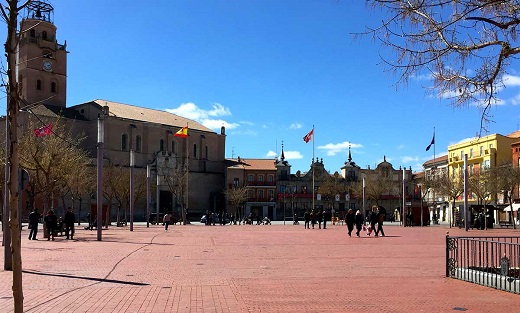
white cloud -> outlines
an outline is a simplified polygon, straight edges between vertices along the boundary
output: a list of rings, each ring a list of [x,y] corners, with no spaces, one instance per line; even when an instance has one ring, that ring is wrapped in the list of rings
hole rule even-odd
[[[397,150],[401,150],[405,148],[405,145],[403,144],[401,144],[397,146]]]
[[[218,119],[216,120],[209,119],[205,119],[201,121],[201,124],[204,125],[204,126],[214,130],[217,129],[219,129],[223,126],[227,128],[225,129],[234,129],[240,126],[236,123],[230,123],[223,120]]]
[[[511,101],[511,104],[516,105],[520,105],[520,94],[515,95],[510,101]]]
[[[217,119],[217,117],[226,116],[232,116],[231,111],[227,108],[218,103],[214,103],[211,109],[207,110],[200,108],[195,104],[191,102],[181,104],[179,107],[172,109],[166,109],[165,111],[187,118],[194,120],[211,129],[215,130],[219,130],[223,125],[228,129],[234,129],[239,127],[240,125],[236,123],[227,122],[221,119]]]
[[[503,82],[506,87],[516,86],[520,86],[520,76],[515,76],[507,74],[505,74],[502,78]]]
[[[290,129],[298,129],[302,128],[302,124],[298,123],[294,123],[290,125]]]
[[[284,151],[284,156],[286,160],[290,160],[301,159],[303,158],[303,155],[298,151]],[[271,150],[269,150],[266,155],[266,157],[271,157],[275,158],[280,156],[275,152]]]
[[[347,152],[349,148],[349,146],[352,148],[359,148],[363,147],[362,145],[358,144],[353,144],[347,141],[339,143],[335,144],[331,143],[321,146],[318,146],[317,149],[324,150],[326,151],[327,156],[334,156],[339,153],[343,152]]]
[[[405,156],[401,157],[401,163],[407,164],[413,162],[418,162],[419,160],[419,158],[418,157]]]

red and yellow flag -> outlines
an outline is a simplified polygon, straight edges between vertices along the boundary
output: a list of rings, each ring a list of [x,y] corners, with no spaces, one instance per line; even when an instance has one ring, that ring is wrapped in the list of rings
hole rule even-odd
[[[182,128],[173,135],[176,137],[187,138],[188,136],[188,126],[186,126]]]

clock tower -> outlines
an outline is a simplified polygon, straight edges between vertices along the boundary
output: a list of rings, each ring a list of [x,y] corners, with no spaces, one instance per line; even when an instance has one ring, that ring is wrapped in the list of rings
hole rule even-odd
[[[54,10],[53,6],[45,0],[41,1],[31,1],[24,9],[20,23],[17,76],[18,81],[21,85],[21,96],[25,103],[21,106],[40,104],[52,105],[66,108],[67,57],[66,44],[58,44],[56,37],[56,33],[57,27],[53,24]]]

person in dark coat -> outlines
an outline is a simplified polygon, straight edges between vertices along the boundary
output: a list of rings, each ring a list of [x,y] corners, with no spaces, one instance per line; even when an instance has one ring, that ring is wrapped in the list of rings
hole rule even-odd
[[[73,239],[74,232],[75,215],[71,207],[68,207],[67,211],[64,216],[66,239]]]
[[[376,224],[378,221],[378,217],[376,211],[377,207],[373,207],[371,212],[369,218],[370,225],[373,231],[377,230],[376,229]],[[367,234],[370,236],[370,233]],[[377,234],[376,235],[377,237]]]
[[[314,230],[314,226],[316,223],[316,215],[314,211],[315,210],[311,210],[310,216],[311,220],[312,227]]]
[[[323,224],[323,229],[327,229],[326,228],[327,219],[329,218],[328,214],[326,210],[324,210],[322,214]]]
[[[360,237],[360,231],[362,230],[362,226],[364,222],[363,219],[363,217],[360,211],[358,210],[356,213],[355,217],[356,233],[357,236]]]
[[[346,215],[345,216],[345,222],[347,226],[348,232],[349,237],[351,237],[351,234],[354,228],[355,219],[355,215],[352,209],[349,209]]]
[[[386,211],[383,207],[379,207],[378,210],[377,217],[378,215],[377,229],[375,234],[376,238],[380,232],[382,236],[385,236],[383,228],[383,223],[385,218],[386,212]]]
[[[45,224],[47,231],[49,235],[48,240],[53,240],[54,242],[54,237],[57,230],[57,227],[58,219],[53,210],[51,210],[53,209],[49,210],[47,215],[44,219]]]
[[[37,208],[33,208],[35,209],[30,213],[28,217],[29,221],[29,225],[30,231],[29,236],[29,240],[38,240],[36,237],[38,230],[38,226],[41,216]]]
[[[305,224],[304,222],[305,228],[306,229],[310,229],[310,214],[308,210],[306,210],[304,214],[304,218]]]

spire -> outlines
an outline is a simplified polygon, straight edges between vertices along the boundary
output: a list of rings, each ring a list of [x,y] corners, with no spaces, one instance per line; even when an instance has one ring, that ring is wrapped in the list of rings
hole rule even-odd
[[[284,154],[284,145],[282,140],[282,144],[281,159],[282,163],[285,159]]]
[[[351,146],[349,143],[349,147],[348,162],[350,163],[352,161],[351,152]]]

